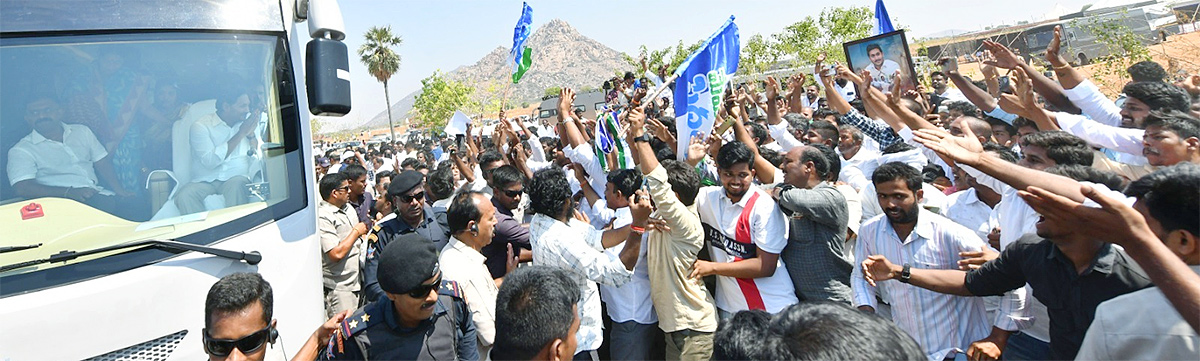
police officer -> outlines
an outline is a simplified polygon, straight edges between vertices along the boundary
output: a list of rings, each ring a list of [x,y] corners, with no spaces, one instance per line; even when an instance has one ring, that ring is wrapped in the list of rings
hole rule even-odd
[[[368,238],[367,252],[360,271],[362,275],[363,284],[362,289],[364,304],[380,300],[384,295],[384,290],[380,288],[378,273],[379,253],[393,240],[403,235],[414,233],[421,235],[428,242],[432,242],[437,250],[441,250],[449,241],[449,232],[437,222],[431,209],[425,204],[424,177],[420,172],[409,170],[401,173],[394,178],[387,191],[387,197],[391,201],[396,217],[374,226]]]
[[[386,296],[357,310],[342,321],[341,326],[332,336],[321,359],[326,360],[479,360],[476,331],[470,312],[455,283],[449,281],[443,282],[434,244],[420,235],[411,233],[398,237],[388,244],[379,255],[379,284]]]

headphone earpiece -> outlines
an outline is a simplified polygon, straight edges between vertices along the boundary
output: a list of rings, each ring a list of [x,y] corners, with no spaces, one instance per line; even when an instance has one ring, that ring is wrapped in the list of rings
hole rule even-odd
[[[277,340],[279,336],[279,332],[273,325],[270,329],[269,334],[269,342],[272,344],[276,343]]]
[[[476,234],[478,233],[478,225],[476,224],[472,224],[470,227],[470,231]]]

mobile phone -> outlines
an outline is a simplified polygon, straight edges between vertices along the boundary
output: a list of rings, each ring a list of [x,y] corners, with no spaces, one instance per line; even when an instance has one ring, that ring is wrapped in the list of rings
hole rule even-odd
[[[717,128],[716,135],[719,136],[723,135],[733,124],[734,119],[730,118],[727,118],[724,123],[723,123]]]
[[[834,65],[827,65],[825,70],[823,71],[823,75],[827,77],[832,77],[836,75],[836,66]]]

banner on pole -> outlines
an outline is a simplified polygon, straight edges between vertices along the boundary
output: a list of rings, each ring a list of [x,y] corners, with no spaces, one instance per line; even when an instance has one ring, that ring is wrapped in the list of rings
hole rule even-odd
[[[720,105],[721,98],[732,75],[737,71],[740,53],[739,31],[734,21],[735,17],[731,16],[726,23],[695,52],[686,59],[675,72],[677,76],[674,97],[678,145],[677,156],[679,160],[685,160],[691,137],[698,135],[706,135],[712,130]]]

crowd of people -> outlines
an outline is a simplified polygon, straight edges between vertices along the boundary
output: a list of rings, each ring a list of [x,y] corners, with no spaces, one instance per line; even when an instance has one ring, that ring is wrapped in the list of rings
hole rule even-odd
[[[873,76],[818,61],[812,73],[728,87],[713,132],[679,141],[672,109],[666,100],[649,98],[644,85],[663,81],[652,73],[635,82],[633,74],[608,82],[609,106],[619,111],[616,130],[575,115],[571,88],[560,91],[558,117],[536,129],[501,121],[493,133],[416,140],[357,149],[330,149],[316,160],[327,321],[293,359],[699,360],[856,359],[898,360],[1195,359],[1200,351],[1200,119],[1200,75],[1172,84],[1161,66],[1147,60],[1127,69],[1131,80],[1114,101],[1057,53],[1058,31],[1045,59],[1052,71],[1045,74],[1000,44],[987,42],[983,79],[970,79],[958,70],[956,59],[941,59],[941,70],[928,75],[932,88],[906,92],[872,86]],[[234,274],[213,285],[206,306],[205,350],[216,359],[235,353],[262,356],[264,344],[273,340],[270,285],[255,274]]]

